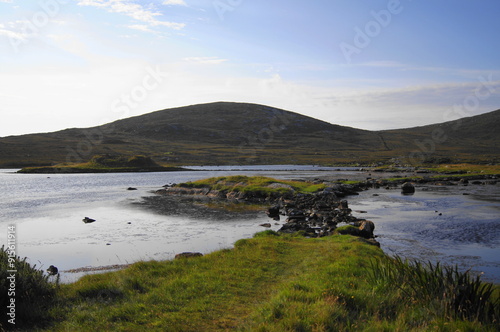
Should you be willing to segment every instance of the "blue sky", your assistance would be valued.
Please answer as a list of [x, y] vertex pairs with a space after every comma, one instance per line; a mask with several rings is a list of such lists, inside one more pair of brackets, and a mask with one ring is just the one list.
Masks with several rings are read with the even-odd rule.
[[500, 19], [500, 2], [496, 0], [473, 1], [457, 0], [374, 0], [370, 1], [302, 0], [167, 0], [145, 1], [119, 0], [42, 0], [36, 1], [0, 0], [0, 136], [53, 131], [73, 127], [90, 127], [118, 119], [167, 108], [216, 101], [234, 101], [264, 104], [296, 112], [337, 124], [372, 130], [410, 127], [446, 121], [500, 109]]

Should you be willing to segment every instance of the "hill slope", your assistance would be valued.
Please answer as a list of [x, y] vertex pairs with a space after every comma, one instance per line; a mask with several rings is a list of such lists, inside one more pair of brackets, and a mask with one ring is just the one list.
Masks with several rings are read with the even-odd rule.
[[412, 128], [386, 131], [379, 132], [393, 152], [398, 154], [406, 155], [406, 161], [416, 163], [427, 160], [432, 161], [436, 161], [448, 159], [470, 161], [499, 161], [500, 153], [500, 133], [498, 129], [500, 128], [500, 109], [484, 114], [438, 124]]
[[[418, 160], [435, 156], [463, 159], [489, 159], [498, 157], [499, 134], [494, 129], [499, 128], [500, 111], [442, 124], [415, 128], [376, 132], [335, 125], [295, 113], [255, 104], [218, 102], [163, 110], [121, 120], [102, 126], [84, 129], [73, 128], [52, 133], [34, 134], [0, 138], [0, 166], [11, 167], [46, 165], [68, 162], [86, 162], [95, 154], [149, 155], [160, 163], [181, 164], [284, 164], [344, 163], [382, 161], [397, 157], [403, 161]], [[427, 146], [430, 153], [422, 153], [421, 145]]]

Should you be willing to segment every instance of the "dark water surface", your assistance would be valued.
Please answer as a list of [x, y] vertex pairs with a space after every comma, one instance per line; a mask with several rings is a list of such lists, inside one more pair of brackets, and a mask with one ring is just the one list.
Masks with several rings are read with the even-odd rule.
[[[17, 174], [10, 170], [0, 170], [0, 243], [7, 243], [7, 226], [16, 225], [17, 253], [43, 269], [54, 264], [61, 271], [83, 267], [94, 267], [131, 263], [139, 260], [170, 259], [177, 253], [184, 251], [197, 251], [205, 253], [232, 246], [237, 239], [248, 237], [265, 229], [258, 225], [270, 221], [262, 210], [258, 209], [244, 213], [238, 212], [238, 207], [231, 213], [213, 213], [199, 208], [193, 216], [187, 205], [164, 208], [152, 208], [148, 201], [160, 199], [151, 193], [166, 184], [183, 182], [215, 176], [238, 175], [262, 175], [285, 179], [313, 179], [319, 177], [350, 179], [362, 179], [368, 174], [351, 168], [330, 168], [282, 166], [260, 166], [237, 170], [233, 167], [199, 168], [195, 171], [159, 173], [69, 174], [38, 175], [34, 174]], [[423, 259], [441, 260], [446, 263], [485, 272], [484, 279], [500, 283], [500, 212], [500, 189], [499, 185], [471, 186], [465, 187], [419, 187], [414, 196], [402, 196], [398, 190], [370, 190], [348, 198], [354, 215], [373, 220], [376, 224], [376, 232], [385, 252]], [[62, 281], [75, 280], [80, 274], [62, 272]], [[98, 220], [91, 224], [84, 224], [82, 220], [85, 216]], [[127, 187], [136, 187], [136, 191], [127, 191]], [[273, 224], [272, 229], [277, 230], [282, 226]]]

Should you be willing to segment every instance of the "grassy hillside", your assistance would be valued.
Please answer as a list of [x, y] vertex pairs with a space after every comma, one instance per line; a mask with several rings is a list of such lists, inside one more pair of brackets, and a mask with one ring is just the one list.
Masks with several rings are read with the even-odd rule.
[[497, 146], [500, 142], [500, 135], [496, 129], [500, 124], [500, 111], [442, 124], [408, 129], [374, 132], [331, 124], [295, 113], [261, 105], [219, 102], [168, 109], [117, 121], [98, 127], [83, 129], [74, 128], [51, 133], [25, 135], [0, 138], [0, 167], [13, 167], [51, 165], [69, 162], [78, 163], [87, 162], [95, 154], [148, 155], [159, 163], [172, 164], [211, 164], [215, 165], [244, 164], [329, 164], [383, 162], [396, 158], [406, 163], [426, 161], [447, 158], [453, 161], [494, 161], [499, 159]]
[[407, 160], [412, 158], [414, 162], [419, 161], [426, 161], [446, 163], [452, 161], [467, 161], [500, 162], [500, 131], [500, 109], [489, 113], [448, 122], [420, 127], [379, 132], [391, 151], [402, 154], [406, 153]]

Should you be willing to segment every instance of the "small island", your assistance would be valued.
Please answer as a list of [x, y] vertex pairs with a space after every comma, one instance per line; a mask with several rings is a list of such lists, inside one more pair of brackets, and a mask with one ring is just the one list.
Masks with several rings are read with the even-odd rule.
[[102, 155], [96, 155], [89, 161], [85, 163], [75, 164], [60, 164], [52, 166], [36, 167], [26, 167], [18, 171], [18, 173], [44, 174], [67, 173], [109, 173], [132, 172], [157, 172], [180, 171], [186, 170], [180, 167], [161, 166], [149, 157], [142, 155], [128, 156], [104, 154]]

